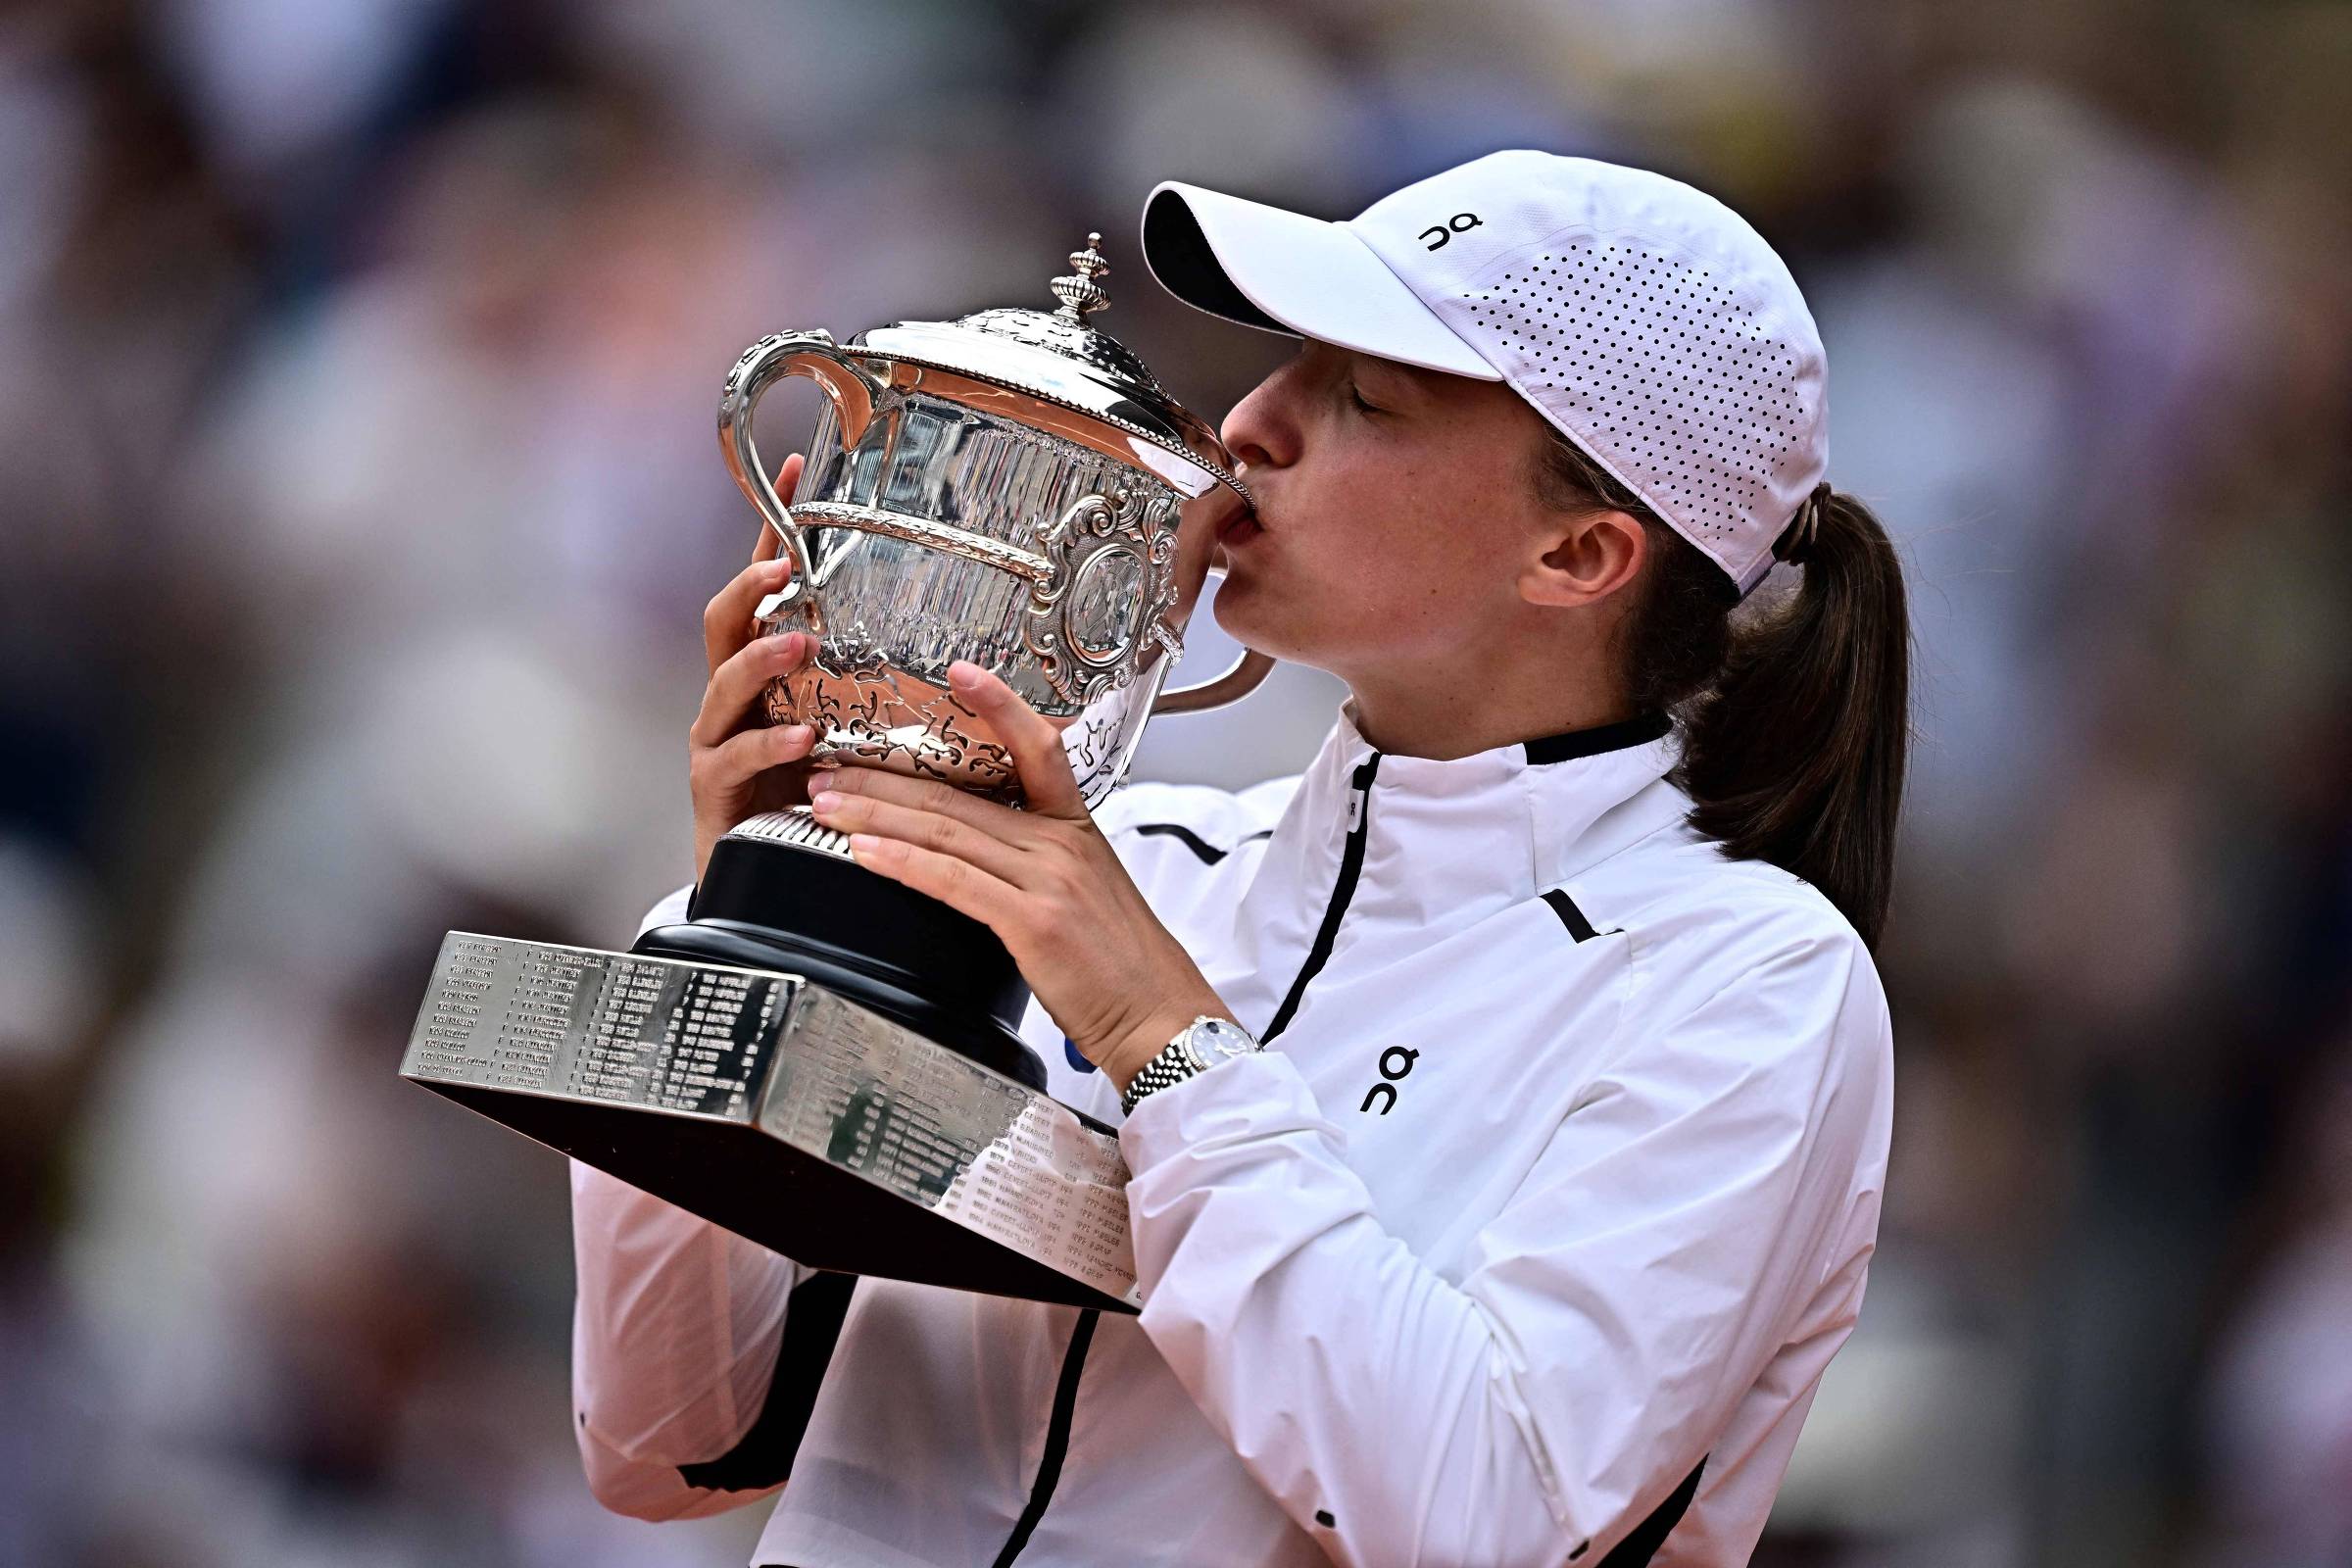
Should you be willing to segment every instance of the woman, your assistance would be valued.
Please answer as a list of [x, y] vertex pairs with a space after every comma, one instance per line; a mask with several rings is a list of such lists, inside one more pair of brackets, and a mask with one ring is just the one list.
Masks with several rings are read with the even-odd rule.
[[[1021, 961], [1056, 1096], [1121, 1128], [1144, 1311], [1135, 1319], [810, 1272], [576, 1166], [578, 1438], [598, 1495], [648, 1519], [716, 1511], [784, 1486], [759, 1563], [1741, 1563], [1755, 1544], [1821, 1371], [1853, 1325], [1875, 1236], [1889, 1118], [1889, 1020], [1869, 954], [1885, 917], [1905, 748], [1906, 615], [1894, 555], [1870, 514], [1826, 485], [1823, 351], [1787, 270], [1736, 214], [1677, 181], [1592, 162], [1511, 151], [1447, 171], [1335, 225], [1181, 185], [1154, 191], [1143, 226], [1152, 270], [1189, 304], [1304, 341], [1224, 422], [1258, 511], [1206, 518], [1230, 566], [1215, 612], [1242, 643], [1338, 673], [1351, 697], [1305, 773], [1242, 792], [1137, 784], [1088, 818], [1051, 725], [972, 665], [954, 672], [961, 693], [1010, 739], [1032, 809], [1016, 812], [899, 776], [849, 768], [808, 779], [819, 819], [852, 833], [859, 860], [990, 923]], [[781, 572], [759, 561], [710, 605], [710, 686], [691, 738], [699, 854], [793, 773], [810, 739], [749, 719], [760, 684], [806, 656], [798, 638], [750, 639], [750, 608]], [[1732, 614], [1779, 557], [1802, 573], [1786, 603]], [[679, 918], [682, 888], [648, 922]]]

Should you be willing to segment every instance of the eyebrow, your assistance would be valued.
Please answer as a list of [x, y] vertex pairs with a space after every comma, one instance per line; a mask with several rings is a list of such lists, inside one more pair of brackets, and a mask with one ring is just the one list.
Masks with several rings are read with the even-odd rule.
[[1371, 373], [1383, 388], [1401, 387], [1415, 399], [1429, 397], [1433, 390], [1423, 377], [1428, 373], [1401, 363], [1366, 354], [1356, 354], [1350, 373], [1359, 373], [1366, 365], [1372, 368]]

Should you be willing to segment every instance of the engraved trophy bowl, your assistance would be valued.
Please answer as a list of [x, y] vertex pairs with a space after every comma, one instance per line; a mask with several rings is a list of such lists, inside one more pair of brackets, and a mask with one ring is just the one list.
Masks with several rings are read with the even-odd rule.
[[[647, 930], [627, 955], [451, 932], [401, 1069], [405, 1076], [812, 1267], [1124, 1310], [1137, 1305], [1115, 1133], [1047, 1095], [1044, 1067], [1017, 1033], [1030, 995], [1004, 944], [979, 922], [855, 864], [845, 841], [800, 808], [752, 816], [715, 844], [683, 921]], [[1199, 688], [1163, 690], [1209, 567], [1208, 533], [1250, 495], [1213, 431], [1178, 404], [1129, 350], [1087, 320], [1107, 304], [1099, 233], [1051, 285], [1058, 310], [1005, 308], [873, 328], [841, 343], [819, 330], [778, 332], [752, 345], [728, 373], [717, 421], [723, 460], [794, 566], [788, 583], [757, 609], [761, 630], [812, 632], [812, 660], [763, 692], [767, 719], [815, 727], [814, 760], [884, 767], [1020, 805], [1017, 774], [1000, 738], [947, 687], [946, 668], [959, 658], [992, 669], [1055, 724], [1090, 808], [1118, 784], [1150, 715], [1222, 706], [1255, 688], [1273, 662], [1254, 653]], [[810, 378], [823, 395], [795, 502], [784, 504], [753, 440], [753, 415], [764, 391], [790, 375]]]
[[[985, 723], [948, 695], [945, 668], [959, 658], [989, 667], [1064, 730], [1064, 745], [1090, 808], [1117, 784], [1151, 712], [1218, 707], [1254, 689], [1272, 662], [1252, 654], [1209, 686], [1160, 694], [1208, 565], [1205, 551], [1179, 552], [1179, 508], [1219, 488], [1238, 505], [1250, 500], [1218, 437], [1171, 398], [1131, 351], [1085, 319], [1107, 304], [1099, 233], [1053, 284], [1060, 310], [990, 309], [948, 322], [902, 322], [860, 333], [842, 346], [820, 329], [776, 333], [751, 346], [729, 373], [718, 416], [721, 451], [739, 486], [780, 537], [793, 579], [759, 609], [762, 631], [814, 631], [820, 647], [809, 668], [778, 679], [766, 694], [770, 721], [815, 726], [815, 760], [879, 765], [1014, 802], [1019, 793], [1010, 759]], [[807, 376], [824, 395], [794, 505], [780, 502], [753, 441], [753, 415], [763, 392], [786, 376]]]

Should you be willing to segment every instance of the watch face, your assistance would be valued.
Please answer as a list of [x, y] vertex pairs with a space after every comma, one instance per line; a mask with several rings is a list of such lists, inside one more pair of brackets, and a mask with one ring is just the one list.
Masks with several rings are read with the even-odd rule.
[[1190, 1036], [1192, 1054], [1205, 1064], [1250, 1054], [1257, 1049], [1257, 1042], [1246, 1031], [1230, 1021], [1212, 1018], [1196, 1025]]

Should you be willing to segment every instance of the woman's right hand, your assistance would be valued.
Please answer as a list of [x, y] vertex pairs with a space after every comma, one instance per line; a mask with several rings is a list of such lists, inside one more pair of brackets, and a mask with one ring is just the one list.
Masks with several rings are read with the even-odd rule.
[[[789, 562], [779, 558], [780, 538], [772, 527], [762, 525], [752, 564], [720, 590], [705, 608], [704, 627], [710, 677], [701, 710], [689, 730], [689, 781], [694, 812], [696, 885], [701, 882], [711, 849], [720, 836], [751, 815], [806, 803], [807, 758], [815, 741], [809, 725], [769, 726], [760, 696], [771, 679], [800, 668], [813, 650], [813, 639], [804, 632], [756, 637], [755, 608], [789, 579]], [[797, 453], [785, 462], [775, 487], [780, 498], [790, 503], [805, 462]]]

